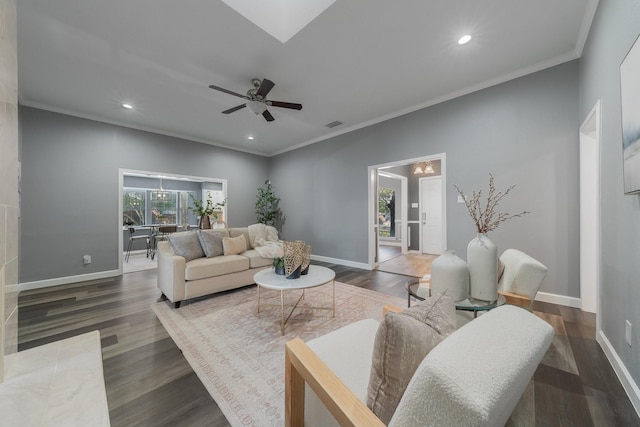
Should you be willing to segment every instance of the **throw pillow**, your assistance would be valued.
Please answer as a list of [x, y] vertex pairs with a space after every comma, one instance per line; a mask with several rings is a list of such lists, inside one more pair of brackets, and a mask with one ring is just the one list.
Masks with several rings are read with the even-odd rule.
[[199, 241], [202, 248], [206, 257], [210, 258], [222, 255], [224, 253], [222, 241], [223, 241], [223, 237], [220, 233], [216, 232], [200, 230], [198, 234]]
[[245, 235], [241, 235], [236, 237], [226, 237], [222, 239], [223, 249], [224, 255], [228, 255], [241, 254], [247, 250]]
[[167, 238], [172, 249], [175, 255], [184, 257], [187, 262], [194, 259], [204, 257], [204, 253], [199, 241], [197, 232], [193, 231], [183, 232], [170, 234]]
[[428, 298], [400, 313], [388, 312], [380, 325], [376, 335], [372, 359], [372, 366], [368, 388], [367, 405], [385, 425], [389, 423], [403, 394], [417, 368], [429, 352], [448, 335], [455, 331], [456, 325], [455, 305], [452, 297], [447, 292]]

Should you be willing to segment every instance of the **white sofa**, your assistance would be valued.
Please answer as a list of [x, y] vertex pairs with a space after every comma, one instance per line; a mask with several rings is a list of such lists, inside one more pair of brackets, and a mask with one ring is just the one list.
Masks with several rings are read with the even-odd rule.
[[[483, 315], [457, 330], [432, 349], [419, 365], [409, 383], [390, 421], [389, 426], [503, 426], [507, 421], [553, 339], [553, 327], [525, 309], [512, 306], [502, 306]], [[370, 319], [361, 321], [305, 343], [298, 339], [288, 342], [286, 346], [286, 408], [287, 426], [325, 426], [344, 425], [380, 426], [384, 425], [366, 405], [367, 388], [370, 376], [372, 353], [378, 322]]]
[[[210, 258], [202, 257], [187, 261], [182, 256], [176, 255], [168, 241], [162, 241], [158, 243], [157, 253], [158, 273], [158, 287], [162, 293], [162, 297], [167, 299], [174, 303], [175, 308], [179, 308], [181, 302], [185, 300], [227, 290], [238, 288], [255, 283], [253, 279], [255, 273], [263, 269], [271, 267], [273, 259], [262, 257], [251, 244], [247, 227], [213, 230], [219, 233], [224, 237], [237, 237], [243, 235], [247, 246], [247, 250], [239, 254], [217, 256]], [[192, 231], [188, 233], [196, 233], [199, 231]]]

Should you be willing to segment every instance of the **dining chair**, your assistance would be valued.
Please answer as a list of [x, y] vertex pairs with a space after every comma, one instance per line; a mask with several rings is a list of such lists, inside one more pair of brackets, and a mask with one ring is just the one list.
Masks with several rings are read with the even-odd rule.
[[153, 260], [155, 256], [155, 253], [157, 249], [157, 242], [167, 240], [167, 235], [173, 233], [177, 232], [177, 226], [175, 225], [167, 226], [169, 225], [158, 226], [157, 232], [154, 233], [152, 239], [151, 259]]
[[125, 256], [125, 261], [128, 262], [130, 257], [130, 254], [134, 241], [139, 240], [146, 240], [146, 257], [149, 257], [151, 250], [151, 243], [149, 234], [140, 234], [136, 235], [136, 230], [133, 226], [128, 228], [129, 234], [129, 240], [126, 257]]

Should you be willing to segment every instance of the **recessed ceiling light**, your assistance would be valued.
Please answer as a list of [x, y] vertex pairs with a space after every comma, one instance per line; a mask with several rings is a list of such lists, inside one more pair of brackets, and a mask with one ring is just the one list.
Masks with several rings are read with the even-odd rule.
[[459, 45], [463, 45], [468, 43], [471, 39], [472, 38], [471, 35], [465, 35], [460, 38], [459, 37], [458, 43]]
[[250, 140], [254, 140], [254, 137], [252, 136], [248, 136], [247, 139]]
[[133, 106], [132, 105], [127, 103], [123, 103], [122, 106], [123, 108], [128, 109], [133, 109]]

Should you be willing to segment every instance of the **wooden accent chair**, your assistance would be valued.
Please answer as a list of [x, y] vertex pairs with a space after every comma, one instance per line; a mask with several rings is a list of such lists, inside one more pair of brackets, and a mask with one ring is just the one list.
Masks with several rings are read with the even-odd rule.
[[[433, 348], [423, 360], [413, 375], [388, 425], [407, 427], [432, 426], [505, 425], [553, 338], [553, 328], [543, 320], [521, 308], [505, 305], [483, 315], [457, 330]], [[285, 350], [285, 425], [289, 427], [310, 426], [385, 426], [365, 404], [373, 344], [376, 335], [378, 322], [372, 319], [365, 319], [305, 343], [297, 338], [286, 343]]]
[[547, 267], [535, 259], [524, 253], [515, 249], [506, 249], [500, 257], [500, 263], [504, 268], [499, 280], [498, 287], [499, 293], [505, 296], [507, 303], [525, 308], [530, 311], [535, 297], [543, 282], [547, 272]]

